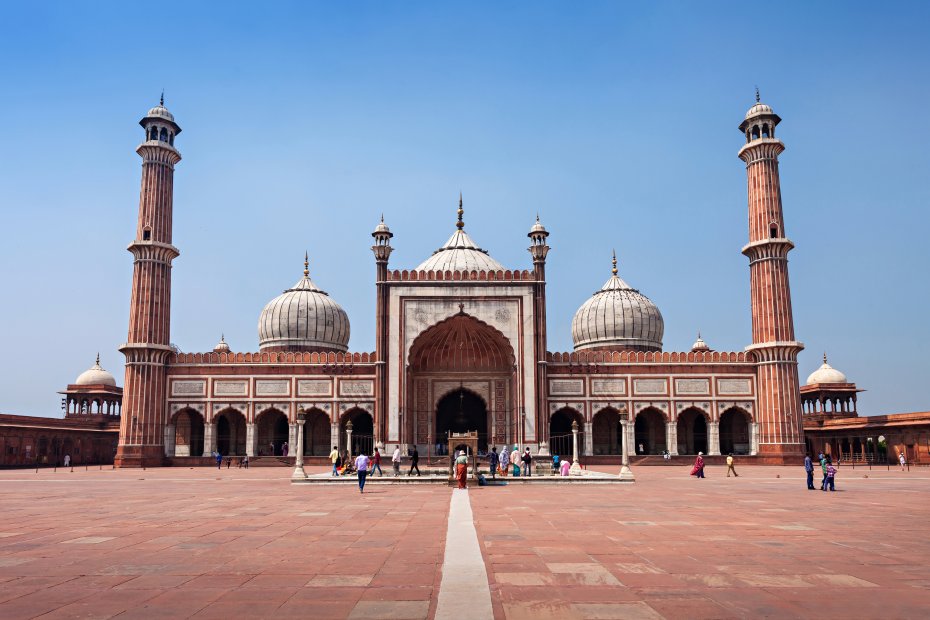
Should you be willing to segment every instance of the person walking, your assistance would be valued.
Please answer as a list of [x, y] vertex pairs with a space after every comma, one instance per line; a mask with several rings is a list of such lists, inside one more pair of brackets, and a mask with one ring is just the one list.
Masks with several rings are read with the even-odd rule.
[[497, 452], [496, 446], [494, 446], [489, 456], [489, 465], [491, 477], [492, 479], [496, 479], [496, 473], [500, 462], [500, 458]]
[[455, 460], [455, 476], [458, 483], [458, 489], [467, 489], [467, 476], [468, 458], [464, 450], [460, 450]]
[[827, 465], [829, 457], [821, 454], [820, 463], [822, 471], [822, 475], [821, 490], [826, 490], [827, 478]]
[[519, 447], [515, 444], [513, 450], [510, 455], [510, 461], [513, 468], [513, 473], [514, 477], [520, 476], [520, 456]]
[[[65, 468], [70, 467], [71, 463], [71, 458], [69, 454], [65, 454], [64, 457], [63, 465]], [[902, 465], [902, 469], [903, 471], [903, 467]]]
[[836, 467], [832, 464], [832, 460], [828, 457], [826, 461], [826, 475], [824, 487], [822, 490], [826, 491], [828, 487], [831, 492], [835, 491], [835, 476], [837, 471]]
[[526, 447], [521, 459], [525, 473], [524, 475], [528, 477], [531, 476], [531, 466], [533, 458], [530, 452], [529, 447]]
[[241, 462], [241, 464], [245, 469], [249, 469], [249, 457], [247, 453], [243, 458]]
[[[907, 463], [906, 458], [904, 452], [899, 452], [899, 461], [901, 468], [902, 471], [906, 471], [906, 467]], [[66, 456], [66, 461], [70, 458]]]
[[282, 443], [282, 456], [287, 458], [289, 450], [289, 447], [287, 442]]
[[357, 471], [359, 488], [360, 493], [363, 493], [365, 483], [368, 473], [368, 469], [370, 461], [369, 457], [362, 452], [355, 460], [355, 467]]
[[703, 452], [698, 452], [698, 454], [692, 469], [690, 473], [697, 478], [705, 478], [704, 471], [704, 467], [705, 465], [703, 457]]
[[813, 466], [811, 456], [809, 452], [805, 455], [804, 464], [807, 480], [807, 486], [808, 490], [815, 490], [813, 482]]
[[338, 477], [338, 471], [337, 471], [340, 458], [337, 446], [333, 446], [333, 448], [329, 456], [332, 463], [332, 476]]
[[422, 475], [418, 467], [419, 453], [416, 445], [414, 445], [412, 451], [410, 455], [411, 461], [411, 465], [407, 475], [411, 476], [415, 468], [418, 476]]
[[270, 455], [273, 456], [275, 455], [275, 450], [274, 443], [273, 441], [269, 443]]
[[727, 470], [727, 477], [731, 477], [730, 476], [731, 471], [735, 477], [739, 477], [735, 470], [734, 465], [734, 458], [731, 452], [726, 458]]
[[223, 457], [219, 451], [215, 451], [217, 452], [214, 452], [214, 456], [217, 466], [218, 469], [221, 469]]
[[507, 471], [509, 463], [509, 455], [507, 447], [503, 446], [499, 456], [499, 464], [502, 477], [503, 476], [507, 476]]
[[376, 469], [382, 478], [383, 476], [383, 471], [380, 464], [381, 462], [381, 455], [378, 448], [375, 446], [371, 461], [372, 465], [371, 470], [371, 475], [374, 476]]
[[393, 469], [394, 477], [398, 477], [400, 475], [401, 453], [399, 445], [397, 445], [393, 453], [392, 458], [392, 465]]

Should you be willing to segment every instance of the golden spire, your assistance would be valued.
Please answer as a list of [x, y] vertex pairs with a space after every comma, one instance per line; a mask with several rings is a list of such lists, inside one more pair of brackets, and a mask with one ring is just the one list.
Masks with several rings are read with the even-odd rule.
[[305, 250], [304, 270], [303, 272], [304, 278], [308, 278], [309, 276], [309, 269], [308, 254]]
[[463, 215], [464, 214], [463, 207], [463, 203], [462, 194], [460, 190], [459, 204], [457, 213], [458, 219], [456, 226], [460, 231], [464, 228]]
[[617, 251], [613, 250], [612, 267], [612, 274], [617, 277], [618, 272], [617, 263], [616, 252]]

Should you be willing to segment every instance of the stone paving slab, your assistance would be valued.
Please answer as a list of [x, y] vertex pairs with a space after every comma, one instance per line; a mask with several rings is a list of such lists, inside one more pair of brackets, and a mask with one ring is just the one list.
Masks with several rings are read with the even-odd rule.
[[[724, 469], [711, 466], [706, 480], [690, 479], [687, 467], [638, 467], [635, 485], [471, 487], [468, 493], [495, 618], [811, 618], [930, 618], [930, 566], [930, 470], [892, 471], [841, 468], [836, 494], [805, 490], [801, 468], [742, 467], [738, 479], [725, 479]], [[423, 618], [435, 613], [442, 576], [451, 489], [444, 486], [377, 485], [362, 495], [353, 486], [290, 485], [290, 469], [227, 470], [170, 468], [158, 470], [0, 471], [0, 618], [367, 618]]]

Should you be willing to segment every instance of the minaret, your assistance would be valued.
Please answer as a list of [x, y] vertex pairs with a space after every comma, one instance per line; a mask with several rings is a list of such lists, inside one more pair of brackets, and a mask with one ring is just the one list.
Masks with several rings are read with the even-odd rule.
[[171, 262], [180, 253], [172, 244], [173, 182], [174, 167], [182, 158], [174, 146], [175, 136], [181, 132], [172, 115], [164, 106], [163, 95], [159, 105], [151, 109], [140, 122], [145, 131], [145, 141], [135, 150], [143, 159], [140, 200], [136, 238], [128, 247], [134, 258], [128, 339], [120, 348], [126, 358], [126, 368], [120, 434], [115, 464], [120, 467], [136, 467], [162, 464], [164, 457], [164, 437], [166, 422], [166, 363], [173, 350], [170, 344], [170, 328]]
[[775, 127], [781, 120], [769, 106], [760, 102], [757, 89], [756, 100], [738, 129], [746, 136], [746, 144], [739, 150], [739, 156], [746, 164], [748, 183], [749, 242], [741, 251], [749, 258], [752, 317], [752, 344], [746, 349], [754, 354], [757, 362], [757, 412], [759, 456], [772, 456], [776, 460], [787, 460], [803, 453], [804, 445], [797, 362], [797, 355], [803, 348], [803, 344], [795, 340], [788, 271], [788, 253], [795, 245], [786, 237], [779, 181], [778, 157], [786, 148], [775, 136]]
[[547, 243], [548, 232], [542, 224], [537, 213], [536, 221], [527, 235], [531, 241], [531, 245], [528, 249], [533, 259], [535, 280], [534, 289], [534, 332], [536, 337], [534, 343], [536, 366], [536, 399], [535, 424], [541, 455], [548, 455], [549, 429], [547, 360], [546, 362], [547, 344], [546, 319], [546, 279], [545, 272], [546, 258], [550, 248]]
[[389, 332], [387, 272], [389, 257], [393, 249], [389, 242], [393, 236], [382, 215], [381, 220], [372, 233], [374, 244], [372, 248], [376, 262], [376, 363], [374, 432], [376, 444], [387, 440], [387, 422], [388, 384], [386, 360], [388, 353], [388, 336]]

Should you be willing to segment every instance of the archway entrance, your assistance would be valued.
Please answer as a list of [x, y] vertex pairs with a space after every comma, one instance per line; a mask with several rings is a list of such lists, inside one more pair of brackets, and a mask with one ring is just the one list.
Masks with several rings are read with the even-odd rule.
[[436, 437], [445, 441], [449, 433], [478, 432], [478, 450], [486, 452], [488, 448], [488, 411], [484, 400], [469, 390], [460, 388], [445, 395], [439, 400], [435, 414], [436, 426]]
[[679, 414], [677, 425], [678, 453], [684, 455], [691, 455], [700, 452], [707, 454], [708, 450], [706, 418], [702, 412], [693, 408], [689, 408]]
[[304, 426], [304, 452], [305, 456], [325, 456], [329, 455], [332, 445], [331, 440], [331, 428], [329, 416], [319, 409], [312, 409], [307, 412], [307, 417]]
[[550, 453], [554, 455], [558, 455], [562, 458], [571, 458], [573, 454], [573, 445], [574, 439], [572, 429], [572, 421], [577, 422], [578, 428], [578, 446], [579, 456], [584, 453], [585, 446], [584, 437], [584, 420], [580, 413], [571, 408], [565, 407], [555, 412], [550, 419], [549, 437]]
[[748, 414], [739, 409], [729, 408], [721, 415], [719, 427], [720, 439], [720, 449], [722, 454], [750, 454], [751, 449], [750, 426], [750, 420]]
[[408, 353], [408, 372], [404, 441], [424, 446], [445, 443], [448, 432], [479, 432], [479, 450], [486, 451], [490, 444], [502, 445], [516, 438], [516, 423], [512, 403], [516, 378], [515, 356], [509, 340], [498, 330], [461, 310], [456, 314], [434, 325], [415, 338]]
[[204, 453], [204, 424], [202, 416], [196, 411], [189, 409], [184, 409], [177, 414], [175, 420], [175, 457], [201, 457]]
[[[352, 441], [351, 452], [353, 456], [363, 453], [369, 455], [373, 454], [374, 445], [373, 428], [373, 417], [366, 411], [359, 408], [352, 408], [343, 415], [340, 424], [340, 449], [344, 451], [347, 447], [346, 443], [348, 422], [352, 421]], [[388, 451], [387, 445], [384, 451]]]
[[[270, 409], [259, 415], [257, 432], [258, 455], [274, 456], [283, 454], [283, 445], [289, 440], [289, 427], [287, 418], [283, 412], [275, 409]], [[297, 448], [289, 446], [289, 448]]]
[[224, 456], [244, 456], [246, 452], [246, 422], [244, 416], [236, 410], [228, 409], [219, 414], [216, 421], [217, 427], [217, 451]]
[[638, 413], [635, 419], [634, 426], [636, 454], [661, 454], [667, 449], [666, 434], [666, 424], [664, 415], [655, 408], [648, 408]]
[[622, 446], [623, 436], [620, 415], [616, 409], [609, 407], [597, 412], [592, 421], [592, 429], [593, 449], [595, 455], [622, 455]]

